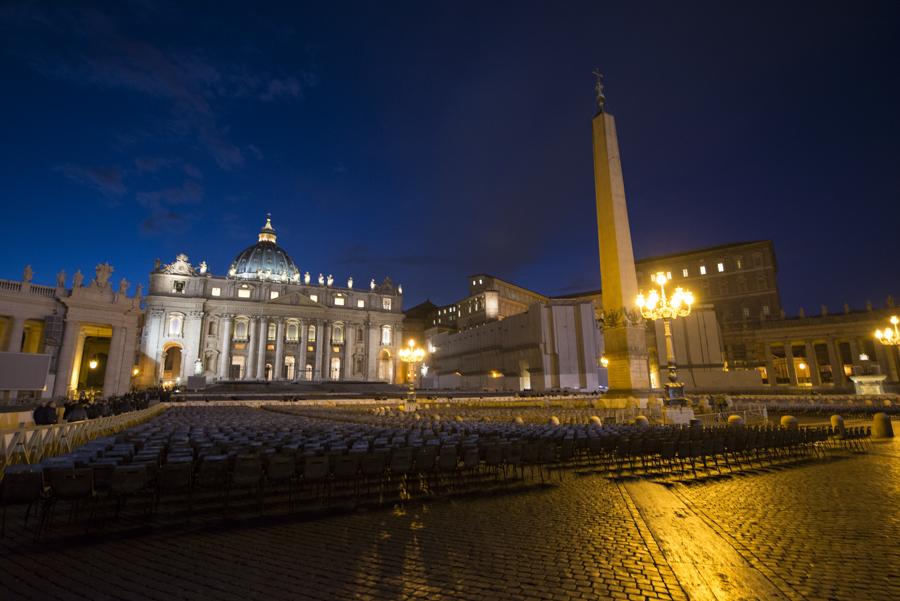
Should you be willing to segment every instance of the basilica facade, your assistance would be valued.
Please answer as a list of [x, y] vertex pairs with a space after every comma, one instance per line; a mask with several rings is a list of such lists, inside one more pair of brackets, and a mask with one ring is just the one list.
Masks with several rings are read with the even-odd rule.
[[374, 280], [356, 287], [351, 277], [338, 286], [332, 275], [302, 273], [285, 250], [278, 245], [271, 219], [267, 219], [256, 243], [240, 252], [223, 275], [213, 274], [204, 261], [194, 266], [183, 253], [170, 264], [157, 264], [151, 274], [139, 347], [138, 386], [195, 382], [254, 381], [320, 382], [327, 381], [398, 381], [397, 352], [402, 344], [402, 289], [386, 278], [379, 284]]

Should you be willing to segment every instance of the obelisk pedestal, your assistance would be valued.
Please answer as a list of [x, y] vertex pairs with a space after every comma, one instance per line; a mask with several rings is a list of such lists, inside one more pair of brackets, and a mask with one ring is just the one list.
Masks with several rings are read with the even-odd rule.
[[593, 120], [593, 152], [602, 293], [601, 297], [604, 316], [604, 354], [608, 361], [609, 390], [603, 398], [611, 400], [633, 398], [643, 407], [650, 396], [648, 361], [644, 326], [635, 305], [638, 289], [621, 165], [614, 118], [604, 111], [599, 97], [600, 110]]

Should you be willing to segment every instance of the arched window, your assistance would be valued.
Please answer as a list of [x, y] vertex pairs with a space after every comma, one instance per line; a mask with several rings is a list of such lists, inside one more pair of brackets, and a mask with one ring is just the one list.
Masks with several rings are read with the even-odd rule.
[[314, 325], [310, 325], [308, 329], [308, 342], [315, 342], [316, 340], [316, 326]]
[[179, 337], [182, 335], [182, 331], [184, 319], [184, 316], [180, 314], [173, 314], [169, 316], [168, 327], [168, 335], [171, 337]]
[[299, 334], [298, 335], [299, 329], [297, 322], [289, 322], [287, 326], [286, 333], [286, 338], [288, 341], [295, 342], [298, 340]]
[[267, 340], [274, 340], [277, 335], [277, 324], [273, 322], [268, 323], [267, 336]]
[[305, 379], [310, 382], [313, 378], [313, 367], [311, 364], [307, 364], [305, 370]]
[[388, 345], [392, 344], [392, 329], [390, 325], [383, 325], [381, 328], [381, 341], [382, 345]]
[[344, 344], [344, 326], [341, 324], [334, 324], [332, 331], [332, 344]]
[[330, 361], [330, 379], [335, 380], [339, 380], [341, 373], [341, 359], [338, 357], [332, 357]]

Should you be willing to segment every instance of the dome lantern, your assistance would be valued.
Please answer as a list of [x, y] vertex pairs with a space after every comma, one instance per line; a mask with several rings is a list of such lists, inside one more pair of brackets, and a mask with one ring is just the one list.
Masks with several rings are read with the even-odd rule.
[[229, 277], [236, 279], [265, 281], [298, 282], [300, 278], [300, 271], [289, 256], [276, 242], [276, 234], [271, 222], [271, 215], [267, 215], [266, 223], [260, 231], [257, 243], [245, 249], [235, 257], [228, 271]]

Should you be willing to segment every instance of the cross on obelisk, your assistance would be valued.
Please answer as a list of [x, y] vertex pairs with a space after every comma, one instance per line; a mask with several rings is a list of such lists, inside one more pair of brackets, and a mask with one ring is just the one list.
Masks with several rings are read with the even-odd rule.
[[643, 405], [649, 397], [650, 387], [644, 325], [637, 319], [631, 319], [635, 314], [635, 302], [638, 291], [631, 236], [614, 117], [605, 111], [605, 99], [601, 74], [595, 69], [594, 74], [597, 78], [595, 89], [598, 112], [593, 119], [593, 149], [597, 218], [602, 292], [601, 297], [604, 316], [604, 354], [608, 361], [609, 390], [606, 398], [636, 397]]

